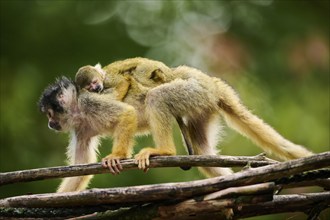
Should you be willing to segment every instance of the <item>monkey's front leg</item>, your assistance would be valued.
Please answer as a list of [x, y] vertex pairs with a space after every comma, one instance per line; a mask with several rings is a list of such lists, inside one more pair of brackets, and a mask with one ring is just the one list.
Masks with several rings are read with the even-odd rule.
[[134, 137], [137, 127], [137, 117], [135, 109], [131, 106], [125, 105], [117, 116], [117, 120], [113, 135], [114, 140], [113, 145], [112, 153], [108, 155], [102, 159], [102, 165], [110, 170], [110, 174], [111, 173], [115, 175], [121, 173], [122, 167], [120, 163], [120, 159], [124, 159], [131, 158], [134, 142]]

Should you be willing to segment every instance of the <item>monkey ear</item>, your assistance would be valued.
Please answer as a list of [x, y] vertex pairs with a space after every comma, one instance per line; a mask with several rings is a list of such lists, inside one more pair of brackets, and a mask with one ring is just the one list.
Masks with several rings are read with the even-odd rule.
[[100, 63], [97, 63], [94, 67], [97, 69], [102, 69], [102, 67]]
[[155, 69], [157, 70], [152, 71], [150, 77], [148, 77], [156, 82], [165, 82], [165, 75], [161, 69]]
[[106, 73], [102, 68], [101, 64], [99, 63], [97, 63], [94, 67], [104, 78], [106, 74]]

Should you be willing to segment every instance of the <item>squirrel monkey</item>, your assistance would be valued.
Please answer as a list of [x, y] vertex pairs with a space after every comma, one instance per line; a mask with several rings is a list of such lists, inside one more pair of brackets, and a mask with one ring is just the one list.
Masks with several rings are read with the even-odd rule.
[[132, 58], [127, 60], [117, 61], [112, 63], [102, 69], [101, 65], [99, 64], [92, 66], [89, 65], [81, 67], [76, 74], [75, 81], [79, 89], [83, 88], [91, 92], [104, 92], [102, 93], [114, 92], [118, 93], [118, 99], [120, 100], [124, 98], [130, 85], [129, 79], [131, 79], [129, 76], [133, 77], [135, 81], [146, 87], [154, 87], [159, 85], [165, 82], [166, 74], [172, 70], [167, 67], [162, 63], [157, 61], [152, 61], [148, 59], [144, 58]]
[[[228, 125], [250, 139], [264, 150], [268, 152], [273, 152], [283, 159], [293, 159], [313, 155], [310, 151], [299, 145], [293, 143], [283, 137], [271, 127], [249, 111], [241, 102], [235, 91], [221, 79], [209, 76], [194, 68], [182, 66], [159, 72], [164, 75], [161, 82], [155, 82], [150, 75], [143, 75], [144, 73], [154, 75], [153, 71], [141, 71], [145, 69], [160, 69], [159, 64], [163, 67], [162, 63], [150, 60], [144, 62], [145, 58], [141, 58], [141, 62], [144, 66], [140, 71], [137, 67], [131, 74], [134, 79], [142, 79], [137, 84], [137, 89], [129, 89], [122, 101], [118, 101], [112, 94], [101, 94], [87, 92], [84, 88], [78, 96], [75, 84], [65, 78], [48, 87], [42, 94], [39, 104], [41, 111], [47, 114], [49, 119], [49, 127], [59, 131], [71, 131], [72, 135], [68, 153], [71, 163], [87, 163], [95, 161], [95, 151], [99, 135], [112, 135], [114, 139], [113, 152], [101, 163], [115, 173], [120, 173], [119, 158], [127, 158], [131, 156], [134, 135], [151, 131], [156, 147], [143, 148], [134, 158], [140, 169], [147, 169], [149, 162], [149, 157], [155, 155], [176, 155], [176, 150], [172, 134], [172, 125], [175, 120], [181, 124], [180, 128], [193, 149], [195, 155], [212, 155], [216, 154], [218, 123], [219, 116], [223, 117]], [[61, 184], [59, 192], [85, 189], [90, 177], [74, 177], [65, 179]], [[216, 167], [201, 167], [200, 169], [208, 176], [228, 175], [232, 173], [232, 169]]]
[[[183, 66], [172, 68], [166, 67], [164, 63], [143, 58], [134, 58], [121, 61], [114, 62], [103, 69], [114, 75], [127, 73], [127, 68], [130, 75], [144, 87], [143, 95], [136, 91], [131, 91], [131, 95], [126, 96], [123, 101], [137, 109], [138, 115], [139, 125], [144, 124], [146, 130], [150, 130], [157, 148], [143, 148], [135, 157], [140, 169], [145, 169], [149, 164], [149, 157], [153, 155], [175, 155], [176, 149], [172, 135], [172, 124], [175, 119], [177, 121], [183, 134], [184, 140], [189, 144], [188, 149], [191, 153], [200, 154], [212, 155], [216, 154], [217, 136], [219, 126], [217, 126], [219, 116], [223, 117], [229, 126], [233, 128], [243, 135], [247, 137], [267, 152], [273, 152], [283, 159], [293, 159], [308, 156], [313, 154], [301, 146], [294, 144], [284, 138], [271, 127], [249, 111], [241, 102], [237, 94], [232, 88], [219, 78], [209, 76], [194, 68]], [[231, 169], [225, 168], [206, 168], [199, 168], [208, 176], [226, 175], [232, 173]]]
[[75, 81], [77, 85], [79, 90], [83, 89], [87, 90], [91, 92], [113, 93], [116, 97], [117, 100], [122, 100], [126, 95], [130, 85], [129, 78], [122, 75], [116, 74], [109, 76], [106, 71], [101, 68], [100, 64], [96, 64], [98, 65], [92, 66], [88, 65], [80, 68], [76, 74]]
[[[135, 108], [125, 103], [116, 100], [113, 94], [100, 94], [87, 92], [83, 89], [78, 93], [76, 86], [72, 81], [65, 77], [62, 77], [53, 84], [47, 87], [42, 94], [39, 103], [40, 110], [48, 116], [48, 127], [56, 131], [67, 132], [71, 134], [71, 138], [67, 153], [70, 164], [74, 164], [91, 163], [96, 162], [96, 154], [100, 136], [113, 136], [113, 144], [112, 153], [108, 155], [102, 162], [106, 167], [105, 163], [112, 163], [109, 167], [111, 173], [119, 173], [118, 166], [120, 169], [119, 159], [128, 158], [132, 157], [132, 151], [134, 143], [134, 137], [137, 127], [137, 117]], [[62, 192], [77, 191], [85, 189], [93, 175], [86, 176], [65, 178], [58, 189], [58, 192]]]

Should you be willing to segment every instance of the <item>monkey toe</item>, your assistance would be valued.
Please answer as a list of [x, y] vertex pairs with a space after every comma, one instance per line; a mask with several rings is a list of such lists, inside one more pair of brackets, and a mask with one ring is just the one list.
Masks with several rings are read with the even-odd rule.
[[135, 156], [135, 163], [138, 164], [138, 168], [142, 170], [146, 171], [149, 169], [147, 168], [150, 164], [149, 157], [150, 157], [150, 153], [148, 152], [141, 152]]
[[102, 166], [109, 169], [110, 173], [114, 175], [116, 175], [120, 173], [123, 168], [122, 167], [121, 162], [120, 164], [120, 159], [117, 157], [108, 156], [108, 157], [102, 159]]

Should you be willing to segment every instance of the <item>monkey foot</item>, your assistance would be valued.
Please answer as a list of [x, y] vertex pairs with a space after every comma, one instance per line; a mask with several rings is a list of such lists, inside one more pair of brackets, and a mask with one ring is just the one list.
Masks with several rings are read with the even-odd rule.
[[151, 154], [153, 153], [154, 149], [144, 148], [146, 149], [142, 149], [139, 153], [135, 155], [135, 163], [138, 164], [138, 168], [144, 170], [146, 172], [150, 163], [149, 159]]
[[121, 162], [120, 164], [120, 159], [122, 159], [123, 158], [115, 155], [109, 154], [111, 155], [109, 155], [102, 159], [102, 166], [109, 169], [111, 174], [115, 175], [120, 173], [123, 168], [122, 167]]
[[[164, 155], [175, 155], [175, 150], [174, 151], [170, 151], [166, 150], [166, 151], [160, 149], [150, 148], [143, 148], [139, 153], [135, 155], [135, 163], [138, 164], [138, 168], [144, 170], [145, 172], [148, 171], [148, 168], [150, 164], [149, 158], [151, 157], [149, 156]], [[175, 147], [173, 148], [175, 149]]]

